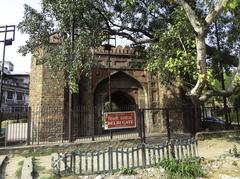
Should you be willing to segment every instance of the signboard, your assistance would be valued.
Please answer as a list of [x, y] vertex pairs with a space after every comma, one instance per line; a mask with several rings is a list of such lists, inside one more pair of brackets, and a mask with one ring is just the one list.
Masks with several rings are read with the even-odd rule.
[[112, 129], [119, 129], [132, 128], [136, 128], [136, 115], [135, 111], [128, 111], [126, 112], [108, 112], [104, 113], [104, 128], [105, 130]]

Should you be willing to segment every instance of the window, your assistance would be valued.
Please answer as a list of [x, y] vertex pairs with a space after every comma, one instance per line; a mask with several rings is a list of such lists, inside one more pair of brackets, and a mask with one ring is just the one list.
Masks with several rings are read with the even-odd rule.
[[7, 91], [7, 99], [12, 100], [13, 98], [13, 91]]
[[23, 100], [23, 93], [17, 93], [17, 100]]

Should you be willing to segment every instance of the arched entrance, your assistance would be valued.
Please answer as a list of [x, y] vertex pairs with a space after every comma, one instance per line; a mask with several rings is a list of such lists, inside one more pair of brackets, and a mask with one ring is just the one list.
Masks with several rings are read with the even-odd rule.
[[[123, 90], [118, 90], [120, 91], [116, 91], [112, 93], [111, 94], [111, 98], [112, 108], [113, 106], [112, 111], [128, 111], [135, 110], [136, 106], [137, 106], [134, 98], [127, 93], [127, 92]], [[109, 101], [109, 95], [107, 95], [104, 99], [104, 104], [108, 103]]]
[[[131, 76], [121, 71], [120, 71], [113, 73], [111, 76], [111, 89], [109, 93], [109, 82], [108, 78], [106, 78], [99, 82], [94, 92], [94, 105], [96, 106], [94, 114], [95, 134], [102, 134], [106, 132], [108, 132], [103, 129], [102, 125], [102, 121], [103, 113], [113, 111], [111, 112], [118, 111], [134, 111], [138, 107], [141, 102], [141, 100], [144, 104], [145, 97], [143, 88], [140, 82], [135, 79]], [[137, 129], [118, 129], [118, 131], [124, 131], [128, 130], [129, 132]], [[109, 95], [111, 95], [111, 101], [112, 107], [110, 104], [109, 99]]]

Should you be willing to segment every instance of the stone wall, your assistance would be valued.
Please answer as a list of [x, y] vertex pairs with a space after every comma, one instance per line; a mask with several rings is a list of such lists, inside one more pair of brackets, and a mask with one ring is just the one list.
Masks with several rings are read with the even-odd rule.
[[38, 64], [34, 58], [32, 58], [30, 77], [30, 87], [29, 102], [30, 106], [42, 106], [47, 107], [45, 106], [63, 108], [64, 106], [64, 95], [65, 91], [64, 86], [64, 73], [62, 72], [56, 72], [56, 73], [50, 70], [49, 69], [46, 65]]
[[[64, 100], [65, 96], [64, 83], [64, 76], [62, 72], [54, 73], [45, 65], [37, 64], [36, 59], [32, 58], [30, 78], [30, 87], [29, 104], [31, 108], [31, 119], [33, 122], [33, 136], [35, 137], [35, 141], [38, 140], [52, 140], [52, 139], [63, 135], [64, 113]], [[40, 136], [37, 139], [36, 136]]]

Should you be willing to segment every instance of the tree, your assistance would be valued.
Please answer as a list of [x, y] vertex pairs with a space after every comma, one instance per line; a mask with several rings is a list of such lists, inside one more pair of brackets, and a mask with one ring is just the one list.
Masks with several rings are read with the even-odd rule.
[[[223, 96], [228, 96], [232, 94], [238, 90], [239, 84], [239, 66], [236, 71], [234, 79], [233, 79], [231, 84], [227, 90], [223, 90], [209, 89], [210, 85], [208, 85], [209, 74], [207, 68], [207, 48], [205, 42], [206, 36], [208, 32], [210, 26], [213, 22], [217, 20], [218, 16], [225, 8], [229, 7], [235, 9], [239, 5], [239, 1], [232, 0], [212, 1], [207, 1], [206, 5], [200, 1], [194, 2], [182, 0], [173, 0], [173, 2], [178, 5], [184, 10], [193, 30], [192, 32], [195, 34], [196, 52], [196, 56], [197, 80], [194, 86], [188, 93], [192, 100], [197, 102], [200, 101], [206, 101], [209, 97], [222, 95]], [[177, 54], [174, 55], [174, 61], [176, 65], [176, 59], [180, 59], [180, 63], [184, 64], [183, 62], [187, 59], [183, 57], [188, 54], [177, 51]], [[137, 1], [127, 1], [131, 6]], [[179, 42], [184, 45], [180, 37]], [[170, 68], [173, 63], [169, 63]], [[212, 52], [212, 48], [208, 51]], [[181, 57], [177, 57], [182, 53]], [[208, 89], [205, 88], [208, 87]]]
[[[220, 95], [228, 96], [235, 92], [238, 88], [239, 76], [239, 67], [237, 68], [233, 82], [227, 90], [218, 90], [213, 88], [209, 82], [212, 77], [212, 71], [208, 70], [207, 53], [210, 57], [209, 60], [213, 61], [217, 59], [211, 58], [219, 51], [212, 46], [206, 45], [205, 40], [209, 31], [211, 24], [217, 20], [221, 12], [226, 11], [230, 6], [235, 12], [239, 3], [237, 0], [221, 0], [217, 1], [213, 0], [204, 1], [168, 0], [159, 1], [155, 0], [107, 0], [103, 1], [99, 0], [94, 1], [86, 0], [56, 1], [46, 0], [42, 0], [43, 8], [43, 12], [39, 13], [27, 6], [26, 7], [24, 21], [18, 25], [21, 31], [30, 34], [30, 39], [25, 47], [20, 50], [22, 52], [34, 52], [37, 46], [46, 50], [50, 55], [50, 59], [41, 57], [40, 61], [48, 63], [50, 67], [56, 67], [68, 71], [68, 74], [73, 74], [69, 79], [75, 78], [77, 74], [73, 71], [87, 71], [91, 66], [93, 60], [87, 61], [85, 60], [91, 56], [89, 49], [99, 46], [104, 38], [104, 32], [106, 31], [110, 34], [118, 35], [126, 38], [130, 40], [136, 45], [141, 45], [148, 44], [148, 58], [150, 62], [148, 69], [154, 71], [155, 67], [161, 66], [163, 75], [166, 72], [165, 76], [179, 76], [189, 79], [186, 86], [191, 88], [187, 93], [194, 102], [205, 101], [211, 96]], [[238, 59], [232, 54], [223, 51], [217, 54], [224, 56], [223, 63], [228, 64], [238, 65]], [[49, 46], [49, 36], [57, 32], [60, 45], [56, 47]], [[67, 58], [72, 51], [74, 57], [70, 67], [66, 63]], [[72, 45], [70, 37], [74, 37], [75, 45], [71, 50]], [[74, 27], [74, 35], [71, 35], [71, 27]], [[239, 16], [234, 19], [239, 23]], [[236, 38], [237, 34], [232, 38]]]
[[42, 11], [38, 12], [26, 4], [23, 21], [19, 23], [18, 28], [22, 33], [27, 33], [30, 37], [25, 46], [20, 47], [19, 51], [24, 55], [31, 52], [39, 64], [46, 64], [52, 71], [63, 71], [66, 75], [66, 80], [72, 91], [76, 90], [75, 80], [81, 73], [88, 73], [94, 63], [93, 55], [91, 49], [99, 47], [104, 39], [105, 36], [102, 27], [103, 20], [99, 14], [92, 7], [91, 1], [87, 0], [83, 0], [79, 1], [75, 0], [70, 1], [60, 0], [42, 0]]
[[189, 96], [190, 96], [195, 100], [204, 100], [209, 97], [215, 95], [224, 95], [226, 96], [231, 94], [235, 91], [239, 84], [239, 69], [238, 69], [230, 87], [226, 90], [217, 91], [213, 90], [209, 90], [203, 94], [204, 93], [202, 93], [206, 85], [207, 81], [207, 76], [206, 47], [205, 40], [207, 31], [209, 27], [217, 18], [219, 14], [230, 1], [226, 0], [220, 1], [218, 1], [215, 5], [213, 1], [214, 7], [207, 11], [209, 11], [205, 18], [199, 18], [196, 14], [187, 2], [183, 0], [175, 0], [174, 2], [180, 5], [184, 9], [191, 24], [196, 34], [195, 40], [196, 40], [197, 59], [196, 59], [198, 74], [198, 79], [196, 85], [189, 92]]
[[[157, 66], [162, 66], [162, 72], [167, 69], [173, 72], [181, 73], [183, 68], [187, 69], [184, 72], [186, 76], [194, 75], [193, 80], [190, 80], [190, 85], [195, 85], [188, 91], [188, 95], [191, 97], [192, 101], [198, 102], [207, 100], [210, 96], [228, 96], [237, 91], [238, 90], [239, 72], [237, 69], [235, 73], [236, 74], [231, 84], [227, 90], [222, 90], [214, 89], [210, 83], [213, 78], [212, 71], [208, 70], [207, 57], [207, 52], [209, 52], [210, 58], [211, 61], [218, 60], [211, 57], [217, 53], [225, 58], [222, 63], [238, 66], [238, 59], [226, 52], [220, 52], [215, 48], [206, 44], [205, 42], [209, 29], [210, 25], [218, 19], [220, 13], [222, 13], [230, 8], [235, 10], [239, 3], [237, 0], [205, 1], [188, 1], [180, 0], [166, 1], [142, 0], [138, 1], [132, 0], [126, 0], [125, 3], [122, 1], [107, 1], [110, 9], [114, 10], [115, 14], [112, 18], [105, 14], [106, 10], [102, 10], [101, 13], [107, 25], [106, 26], [114, 33], [125, 37], [131, 40], [136, 44], [150, 43], [150, 51], [152, 58], [157, 58], [157, 63], [153, 63], [153, 66], [149, 66], [150, 70]], [[171, 47], [167, 48], [159, 43], [165, 44], [166, 46], [170, 39], [170, 44], [176, 53], [171, 53]], [[159, 57], [165, 59], [165, 63], [159, 60]], [[196, 67], [190, 66], [187, 68], [185, 64], [190, 64]], [[170, 32], [173, 37], [177, 38], [168, 38]], [[196, 54], [196, 58], [193, 62], [192, 59]], [[184, 17], [182, 16], [181, 11], [184, 11]], [[189, 24], [185, 22], [187, 17]], [[188, 27], [191, 31], [187, 32], [182, 31], [188, 31]], [[159, 49], [159, 44], [163, 47]], [[170, 68], [174, 66], [178, 68]], [[192, 40], [194, 36], [194, 43]]]

